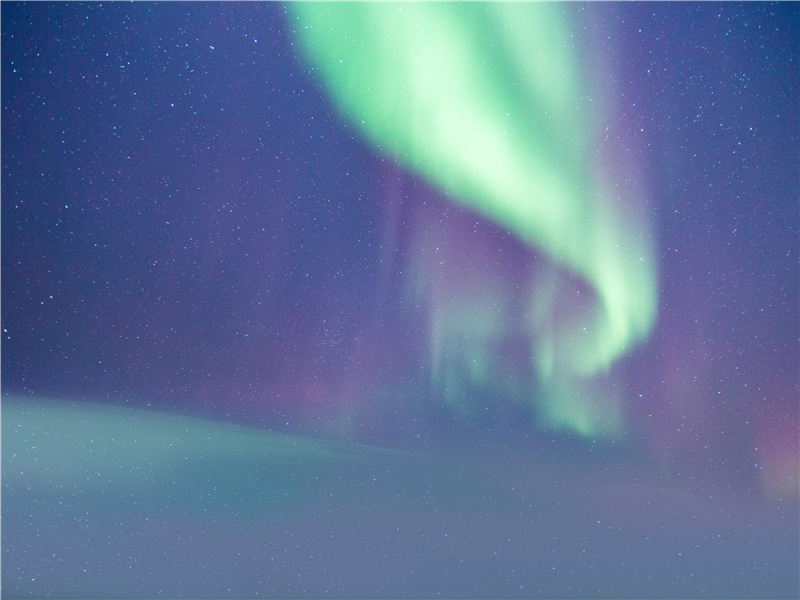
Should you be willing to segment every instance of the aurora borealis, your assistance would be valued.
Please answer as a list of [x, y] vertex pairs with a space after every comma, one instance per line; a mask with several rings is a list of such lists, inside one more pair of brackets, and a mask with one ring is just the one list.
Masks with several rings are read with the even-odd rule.
[[798, 277], [798, 4], [576, 3], [176, 3], [92, 4], [2, 3], [2, 584], [4, 597], [617, 597], [796, 597], [798, 590], [798, 431], [800, 296]]
[[[571, 388], [573, 378], [585, 378], [607, 370], [615, 359], [647, 335], [656, 317], [656, 279], [651, 236], [642, 218], [642, 200], [614, 198], [621, 186], [606, 180], [601, 158], [594, 160], [592, 123], [602, 122], [585, 86], [581, 59], [569, 44], [571, 28], [562, 6], [551, 4], [398, 5], [393, 3], [357, 5], [307, 3], [294, 5], [299, 36], [338, 105], [368, 140], [413, 172], [421, 174], [448, 197], [496, 223], [590, 283], [596, 300], [570, 310], [575, 313], [556, 317], [555, 302], [560, 286], [555, 280], [530, 281], [525, 315], [519, 315], [517, 327], [530, 335], [536, 369], [546, 391], [527, 392], [545, 414], [542, 419], [592, 436], [604, 428], [594, 425], [596, 408], [579, 399], [580, 391]], [[459, 324], [452, 330], [449, 315], [433, 315], [434, 361], [449, 360], [459, 351]], [[493, 342], [503, 332], [493, 332], [482, 342]], [[475, 351], [485, 355], [491, 348], [482, 347]], [[605, 104], [602, 91], [595, 105]]]

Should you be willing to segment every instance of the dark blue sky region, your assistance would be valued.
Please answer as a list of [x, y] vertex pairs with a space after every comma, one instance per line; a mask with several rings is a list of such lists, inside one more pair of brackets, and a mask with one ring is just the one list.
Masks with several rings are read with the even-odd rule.
[[[613, 313], [593, 278], [456, 195], [424, 165], [367, 135], [321, 66], [304, 51], [304, 14], [277, 3], [2, 3], [2, 208], [3, 584], [12, 596], [158, 595], [265, 596], [596, 596], [796, 596], [800, 331], [798, 256], [800, 50], [797, 3], [717, 3], [565, 4], [559, 44], [576, 57], [579, 72], [548, 75], [580, 82], [590, 145], [575, 151], [587, 161], [558, 165], [564, 187], [597, 180], [619, 193], [615, 227], [652, 252], [655, 309], [652, 324], [604, 369], [562, 379], [569, 357], [555, 355], [553, 382], [545, 367], [551, 325], [556, 349], [571, 348], [562, 334], [573, 315]], [[123, 559], [102, 558], [106, 575], [64, 577], [81, 571], [106, 544]], [[80, 545], [79, 514], [97, 506], [93, 533]], [[544, 106], [553, 81], [540, 76], [531, 106]], [[509, 41], [505, 34], [487, 17], [487, 39]], [[494, 86], [516, 90], [506, 71], [496, 71]], [[68, 548], [68, 562], [47, 561], [53, 548]], [[74, 427], [80, 442], [59, 437], [60, 423]], [[515, 62], [511, 43], [490, 60]], [[564, 121], [537, 115], [558, 136]], [[280, 444], [293, 445], [285, 463], [273, 457]], [[602, 236], [590, 214], [579, 230]], [[33, 476], [45, 463], [66, 475]], [[443, 23], [463, 9], [442, 4]], [[547, 315], [529, 326], [547, 296]], [[690, 551], [694, 571], [676, 563]], [[129, 474], [145, 466], [150, 476], [140, 481]], [[117, 420], [133, 424], [109, 438]], [[168, 438], [180, 449], [159, 455]], [[442, 528], [451, 528], [458, 541], [444, 541]], [[78, 483], [95, 472], [97, 488]], [[317, 548], [319, 571], [306, 554]], [[68, 469], [58, 457], [75, 451]], [[162, 557], [153, 549], [171, 539]]]

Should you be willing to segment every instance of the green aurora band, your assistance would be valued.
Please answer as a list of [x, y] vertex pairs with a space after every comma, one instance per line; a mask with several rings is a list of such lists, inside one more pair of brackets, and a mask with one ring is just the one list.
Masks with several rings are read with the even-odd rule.
[[531, 353], [542, 389], [529, 393], [544, 426], [573, 430], [587, 436], [618, 434], [622, 423], [618, 408], [587, 398], [580, 386], [607, 373], [612, 363], [650, 332], [655, 319], [657, 301], [653, 241], [638, 198], [630, 198], [630, 186], [608, 180], [614, 169], [600, 147], [603, 93], [588, 89], [585, 62], [579, 59], [567, 9], [555, 3], [299, 3], [287, 5], [301, 47], [338, 109], [366, 140], [457, 202], [492, 221], [551, 259], [553, 263], [586, 281], [595, 295], [591, 302], [578, 304], [566, 318], [546, 273], [532, 293], [524, 324], [533, 341]]

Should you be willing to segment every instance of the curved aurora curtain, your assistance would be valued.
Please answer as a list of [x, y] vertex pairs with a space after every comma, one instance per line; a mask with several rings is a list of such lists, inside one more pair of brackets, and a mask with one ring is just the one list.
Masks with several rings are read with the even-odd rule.
[[300, 3], [289, 3], [298, 41], [341, 114], [371, 143], [459, 203], [494, 222], [550, 258], [558, 267], [582, 278], [594, 292], [590, 302], [579, 303], [565, 318], [550, 285], [541, 285], [532, 294], [524, 325], [532, 336], [531, 356], [542, 387], [531, 400], [538, 407], [543, 424], [571, 429], [587, 435], [619, 431], [619, 415], [581, 396], [581, 383], [604, 373], [616, 359], [648, 334], [656, 315], [656, 283], [652, 244], [646, 221], [641, 216], [641, 198], [621, 198], [619, 188], [597, 143], [602, 93], [587, 88], [565, 10], [554, 3], [425, 3]]

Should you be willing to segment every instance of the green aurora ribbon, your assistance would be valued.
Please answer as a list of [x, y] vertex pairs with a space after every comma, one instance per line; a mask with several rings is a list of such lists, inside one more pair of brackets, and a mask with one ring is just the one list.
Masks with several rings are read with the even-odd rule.
[[648, 334], [655, 321], [657, 297], [653, 243], [640, 198], [621, 198], [631, 187], [608, 177], [614, 170], [598, 141], [603, 125], [603, 91], [589, 88], [585, 64], [579, 60], [568, 12], [556, 3], [297, 3], [288, 4], [298, 42], [338, 109], [366, 140], [457, 202], [496, 223], [589, 284], [595, 295], [590, 303], [583, 302], [565, 318], [554, 319], [557, 302], [552, 286], [541, 285], [531, 296], [526, 325], [537, 348], [532, 357], [542, 388], [530, 401], [537, 406], [542, 424], [590, 435], [619, 433], [619, 410], [588, 399], [576, 387], [608, 371], [612, 363]]

